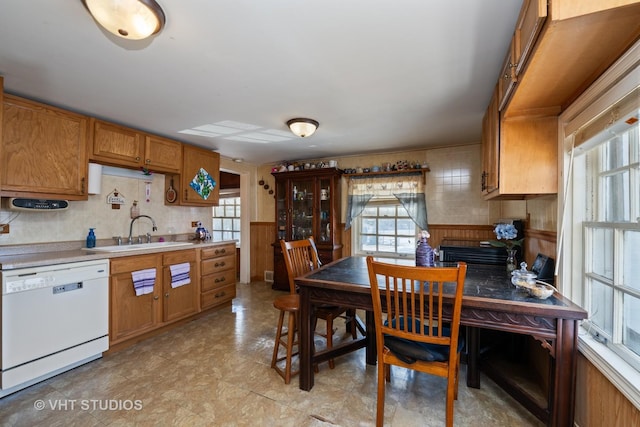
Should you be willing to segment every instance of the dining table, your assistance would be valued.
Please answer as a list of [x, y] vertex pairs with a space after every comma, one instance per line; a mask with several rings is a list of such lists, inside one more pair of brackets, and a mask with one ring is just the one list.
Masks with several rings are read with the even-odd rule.
[[[558, 292], [546, 299], [538, 299], [517, 288], [512, 284], [504, 266], [473, 264], [468, 264], [461, 310], [461, 326], [466, 328], [465, 358], [467, 366], [466, 383], [468, 387], [479, 388], [481, 363], [480, 350], [480, 330], [485, 329], [508, 332], [533, 337], [549, 355], [549, 382], [547, 396], [542, 403], [517, 387], [509, 387], [508, 383], [498, 383], [528, 410], [548, 426], [573, 426], [578, 330], [581, 321], [587, 317], [586, 311]], [[303, 390], [311, 390], [314, 385], [314, 365], [366, 347], [366, 364], [376, 365], [375, 328], [370, 284], [365, 256], [349, 256], [334, 261], [295, 279], [300, 295], [299, 353], [300, 361], [299, 387]], [[359, 318], [355, 319], [365, 333], [355, 339], [346, 341], [327, 349], [315, 351], [313, 343], [314, 307], [325, 304], [342, 306], [365, 311], [364, 324]], [[415, 265], [414, 259], [374, 258], [378, 261], [406, 265]], [[435, 265], [453, 265], [439, 262]]]

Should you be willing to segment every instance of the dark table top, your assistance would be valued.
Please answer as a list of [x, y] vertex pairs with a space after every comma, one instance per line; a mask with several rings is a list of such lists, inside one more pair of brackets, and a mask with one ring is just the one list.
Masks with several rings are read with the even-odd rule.
[[[507, 303], [513, 306], [527, 307], [533, 309], [556, 309], [566, 313], [569, 317], [586, 318], [587, 313], [568, 299], [557, 292], [547, 299], [543, 300], [531, 296], [524, 291], [516, 289], [511, 282], [504, 266], [468, 264], [465, 284], [463, 301], [487, 305], [494, 304], [498, 302]], [[360, 256], [351, 256], [336, 261], [295, 280], [301, 286], [311, 286], [365, 293], [370, 293], [369, 279], [366, 263], [366, 257]], [[399, 260], [387, 258], [376, 258], [377, 261], [406, 265], [415, 265], [413, 260]], [[441, 263], [442, 266], [455, 265], [451, 263]]]

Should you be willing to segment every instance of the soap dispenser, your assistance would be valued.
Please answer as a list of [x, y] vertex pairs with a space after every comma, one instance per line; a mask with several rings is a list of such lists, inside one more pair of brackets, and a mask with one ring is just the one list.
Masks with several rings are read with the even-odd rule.
[[94, 248], [96, 245], [96, 237], [94, 232], [94, 228], [90, 228], [86, 240], [86, 247], [89, 248]]
[[134, 219], [140, 215], [140, 209], [138, 205], [138, 201], [134, 199], [132, 207], [130, 209], [130, 215], [131, 219]]

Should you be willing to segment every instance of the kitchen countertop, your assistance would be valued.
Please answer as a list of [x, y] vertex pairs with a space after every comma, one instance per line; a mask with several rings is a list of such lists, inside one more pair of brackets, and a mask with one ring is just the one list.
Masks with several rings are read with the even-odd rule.
[[[233, 240], [226, 241], [213, 241], [193, 242], [192, 246], [156, 247], [145, 250], [118, 252], [95, 252], [82, 248], [81, 243], [75, 242], [45, 243], [41, 244], [6, 246], [0, 246], [0, 270], [8, 270], [43, 266], [100, 259], [109, 259], [122, 257], [183, 250], [215, 246], [232, 243], [237, 243]], [[107, 246], [98, 244], [97, 246]]]

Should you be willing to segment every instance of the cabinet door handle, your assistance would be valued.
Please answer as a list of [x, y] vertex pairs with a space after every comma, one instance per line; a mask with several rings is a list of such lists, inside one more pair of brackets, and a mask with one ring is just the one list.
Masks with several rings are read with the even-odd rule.
[[223, 278], [218, 278], [214, 280], [214, 283], [220, 283], [225, 281], [225, 277], [221, 277]]
[[227, 264], [225, 262], [221, 262], [219, 263], [215, 263], [215, 267], [223, 267]]
[[140, 157], [138, 155], [135, 159], [136, 161], [140, 161]]
[[159, 298], [156, 294], [153, 299], [156, 300], [160, 299]]
[[169, 297], [169, 293], [167, 293], [169, 292], [165, 293], [165, 298], [168, 298]]
[[151, 160], [149, 159], [145, 159], [145, 163], [148, 164], [152, 163], [151, 162]]
[[216, 292], [215, 297], [218, 298], [226, 295], [226, 292], [222, 291], [224, 292], [217, 293]]

